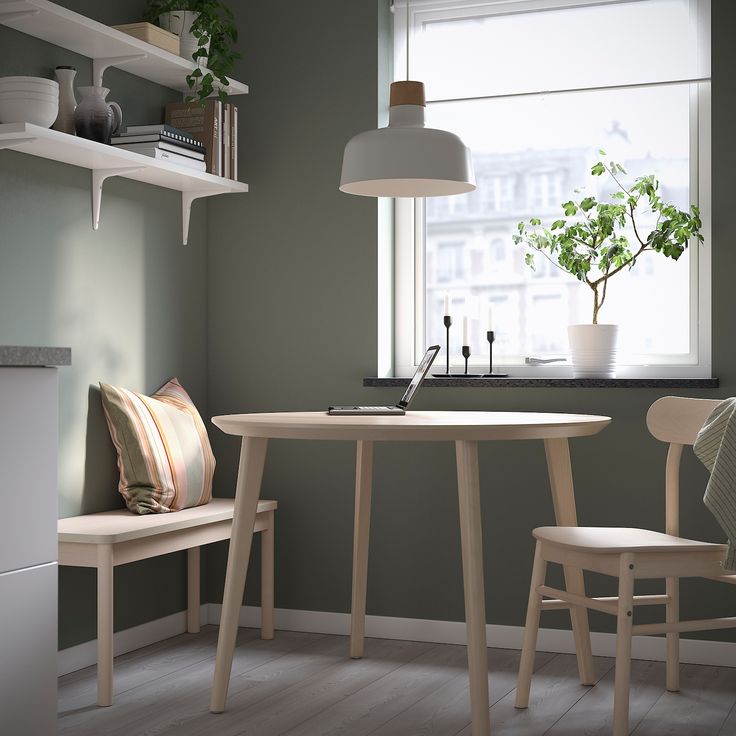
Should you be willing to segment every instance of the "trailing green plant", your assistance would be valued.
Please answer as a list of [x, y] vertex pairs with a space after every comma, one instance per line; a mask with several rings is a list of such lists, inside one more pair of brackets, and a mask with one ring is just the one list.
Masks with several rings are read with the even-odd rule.
[[[196, 100], [203, 104], [214, 92], [223, 102], [228, 98], [222, 87], [229, 85], [229, 77], [233, 72], [235, 61], [241, 56], [233, 48], [238, 38], [238, 34], [233, 13], [221, 0], [147, 0], [146, 20], [157, 22], [160, 15], [167, 12], [188, 11], [198, 13], [198, 17], [191, 26], [191, 32], [198, 40], [198, 47], [192, 56], [193, 61], [198, 65], [185, 78], [191, 93], [187, 98], [188, 101]], [[205, 61], [207, 69], [203, 70], [200, 64], [204, 65]]]
[[[606, 300], [609, 280], [626, 268], [631, 270], [642, 255], [651, 251], [677, 261], [693, 239], [703, 243], [699, 208], [691, 204], [689, 212], [679, 210], [675, 205], [664, 202], [659, 195], [659, 181], [652, 175], [638, 177], [627, 187], [619, 177], [628, 175], [623, 166], [614, 162], [597, 161], [590, 170], [593, 176], [609, 175], [617, 187], [609, 202], [599, 202], [594, 196], [587, 196], [577, 201], [570, 200], [562, 204], [564, 218], [554, 220], [548, 228], [536, 217], [518, 224], [518, 233], [513, 236], [513, 242], [528, 249], [525, 260], [527, 266], [535, 269], [535, 254], [539, 253], [561, 270], [572, 275], [593, 291], [593, 308], [592, 323], [597, 325], [599, 313]], [[641, 234], [636, 219], [642, 208], [657, 215], [654, 229], [646, 235]], [[630, 228], [634, 238], [633, 245], [624, 232]], [[605, 150], [598, 153], [606, 157]]]

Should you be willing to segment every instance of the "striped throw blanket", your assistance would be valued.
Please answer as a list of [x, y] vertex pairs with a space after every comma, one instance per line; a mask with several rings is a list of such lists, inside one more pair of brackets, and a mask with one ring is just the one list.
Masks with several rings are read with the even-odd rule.
[[718, 405], [708, 418], [699, 432], [693, 448], [696, 455], [711, 473], [704, 497], [704, 502], [726, 534], [729, 540], [729, 545], [724, 567], [729, 570], [736, 570], [736, 398], [729, 398]]

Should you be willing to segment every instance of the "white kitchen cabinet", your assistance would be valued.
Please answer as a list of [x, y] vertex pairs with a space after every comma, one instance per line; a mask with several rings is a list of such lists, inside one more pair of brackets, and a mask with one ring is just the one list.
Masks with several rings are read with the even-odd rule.
[[57, 703], [57, 673], [56, 662], [57, 636], [57, 599], [58, 571], [56, 562], [0, 574], [0, 733], [10, 736], [51, 736], [56, 733]]
[[0, 734], [10, 736], [51, 736], [56, 733], [57, 699], [58, 598], [57, 531], [58, 505], [57, 473], [58, 459], [58, 369], [49, 366], [70, 364], [70, 350], [61, 348], [0, 347]]
[[57, 560], [56, 528], [58, 515], [57, 469], [58, 423], [58, 381], [56, 368], [34, 367], [0, 367], [0, 509], [0, 573], [50, 562]]

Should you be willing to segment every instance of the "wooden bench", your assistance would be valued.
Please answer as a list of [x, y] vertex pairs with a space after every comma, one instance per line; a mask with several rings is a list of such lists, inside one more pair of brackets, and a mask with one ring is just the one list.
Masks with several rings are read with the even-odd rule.
[[[67, 518], [58, 520], [59, 565], [97, 568], [97, 628], [98, 706], [110, 706], [113, 700], [113, 568], [118, 565], [186, 549], [188, 553], [188, 591], [187, 632], [198, 633], [200, 626], [200, 546], [231, 538], [234, 499], [213, 499], [209, 504], [172, 513], [136, 515], [125, 509]], [[261, 636], [265, 639], [273, 639], [274, 513], [277, 507], [277, 501], [260, 500], [253, 532], [261, 532]]]

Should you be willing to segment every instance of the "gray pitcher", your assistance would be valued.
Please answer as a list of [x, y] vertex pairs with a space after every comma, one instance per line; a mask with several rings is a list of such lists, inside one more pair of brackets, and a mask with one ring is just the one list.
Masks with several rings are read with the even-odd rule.
[[94, 86], [89, 87], [81, 87], [77, 89], [83, 98], [76, 108], [74, 115], [75, 128], [77, 136], [110, 145], [112, 135], [120, 132], [122, 128], [122, 112], [120, 106], [114, 102], [107, 103], [105, 98], [109, 92], [109, 88]]

